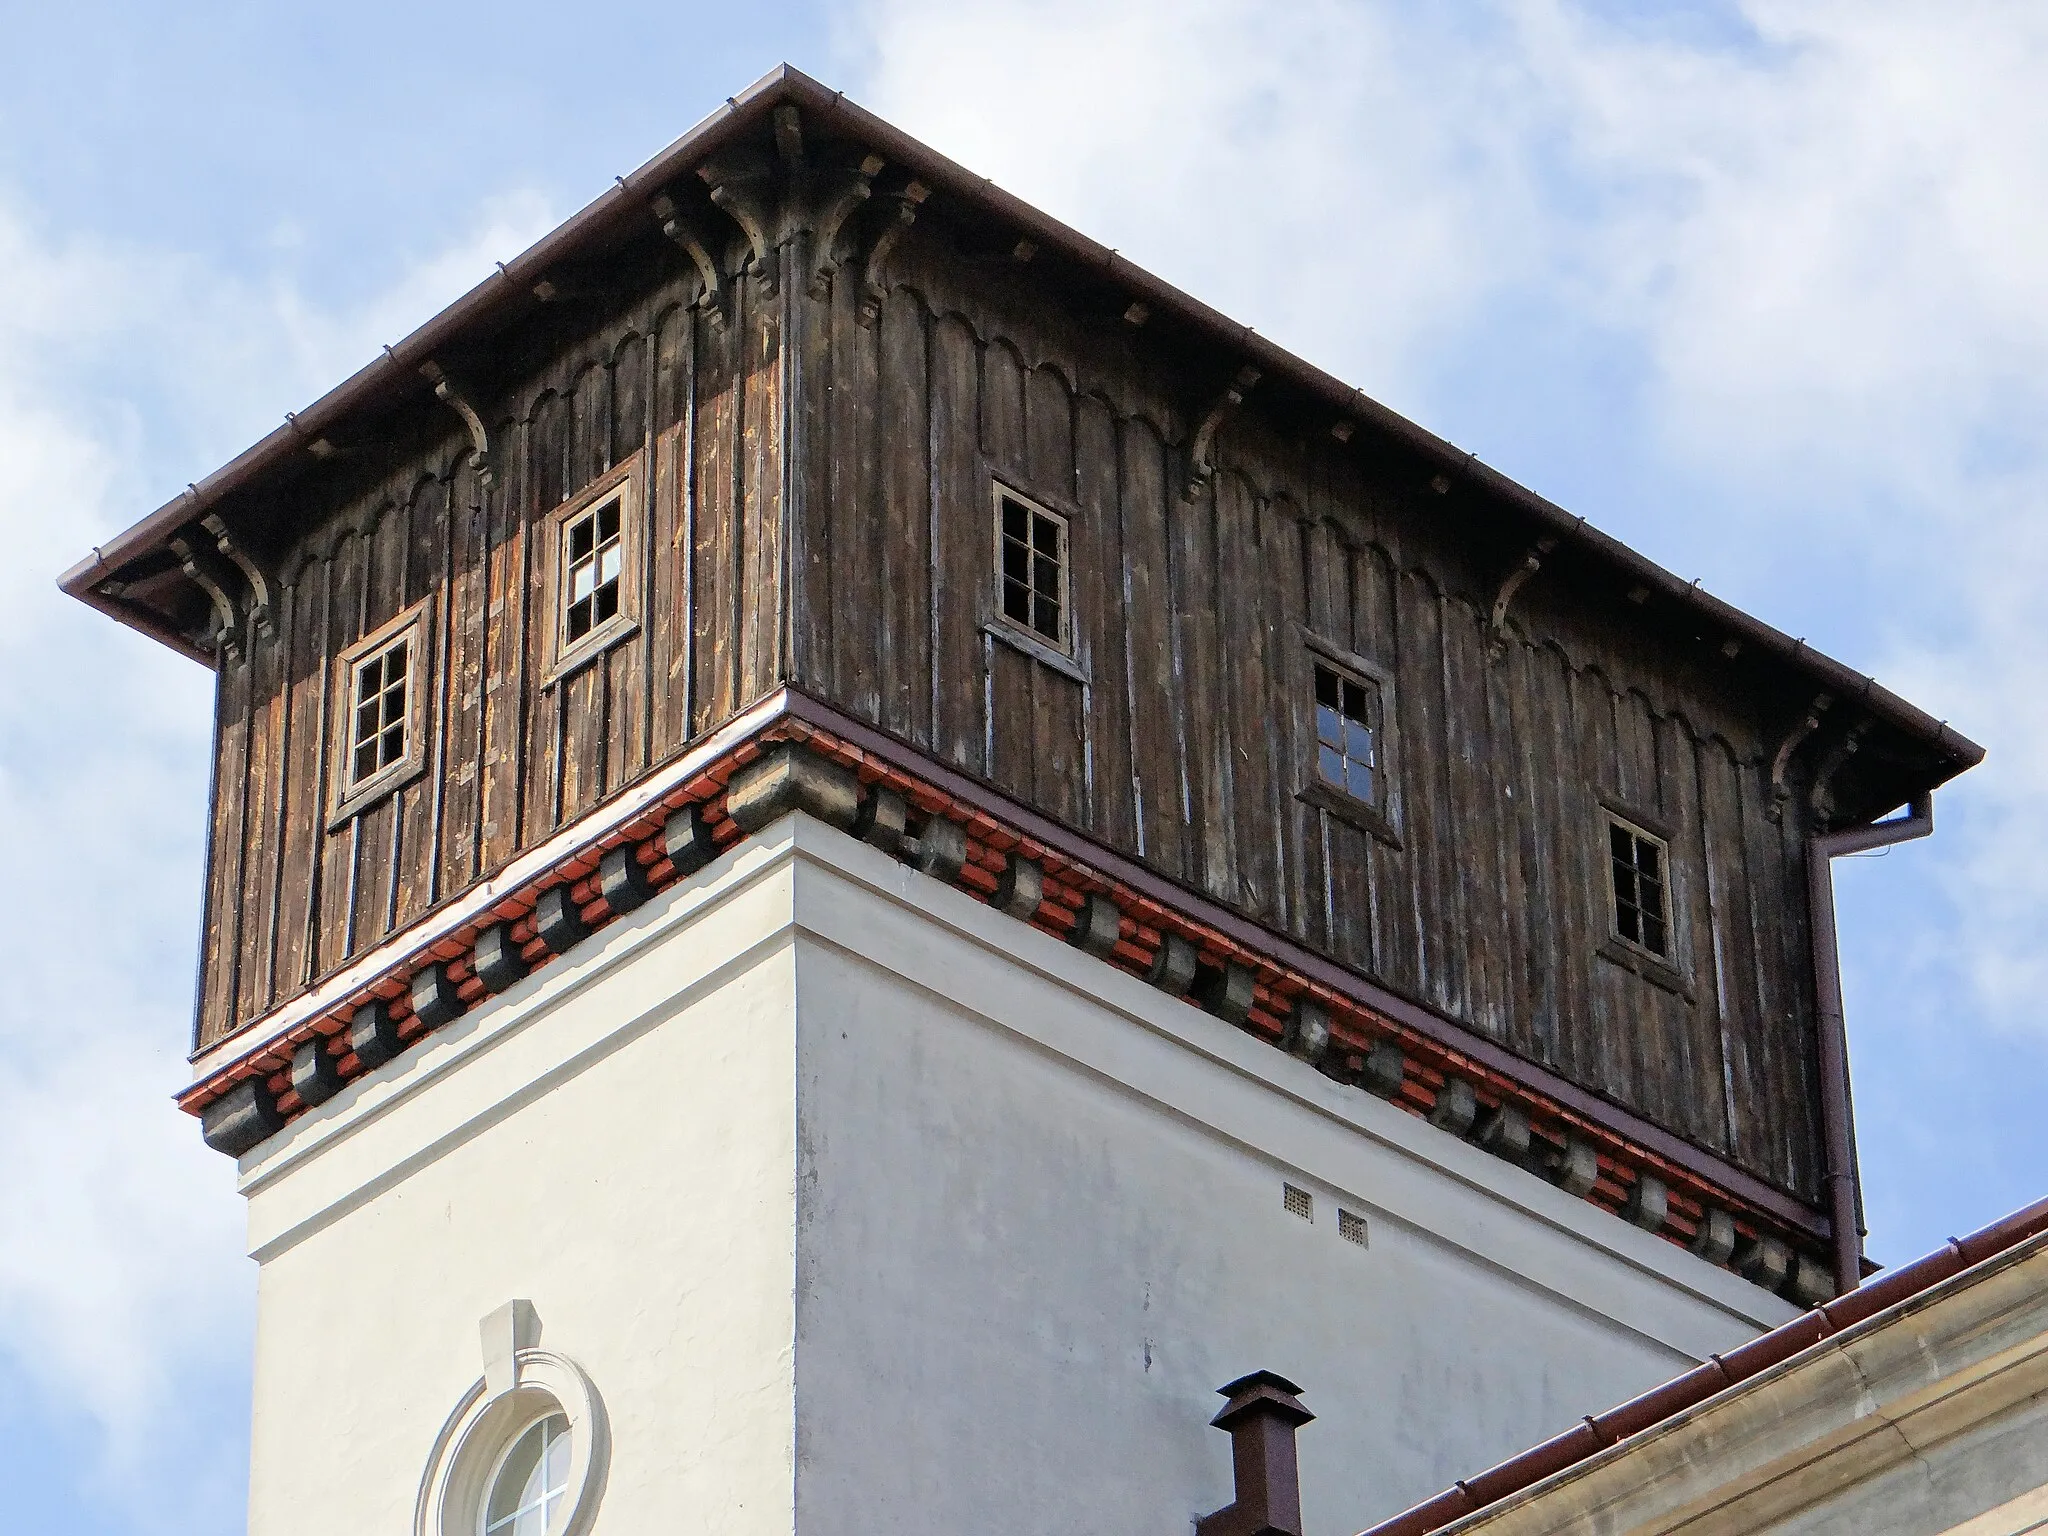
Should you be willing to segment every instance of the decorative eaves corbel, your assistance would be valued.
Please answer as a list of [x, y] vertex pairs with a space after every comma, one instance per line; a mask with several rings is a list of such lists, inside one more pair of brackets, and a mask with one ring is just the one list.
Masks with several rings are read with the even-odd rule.
[[1770, 773], [1770, 802], [1765, 808], [1766, 819], [1775, 825], [1782, 820], [1783, 808], [1792, 793], [1786, 778], [1792, 757], [1805, 740], [1820, 728], [1822, 717], [1834, 701], [1829, 693], [1823, 692], [1816, 695], [1805, 714], [1785, 735], [1773, 756]]
[[1211, 486], [1215, 474], [1214, 451], [1216, 437], [1226, 417], [1242, 404], [1245, 396], [1262, 376], [1257, 368], [1244, 366], [1238, 371], [1231, 383], [1210, 405], [1199, 421], [1189, 451], [1189, 470], [1183, 498], [1192, 501]]
[[1518, 564], [1507, 573], [1497, 591], [1488, 622], [1488, 659], [1497, 662], [1505, 656], [1508, 642], [1507, 617], [1512, 601], [1522, 587], [1541, 569], [1543, 560], [1556, 546], [1556, 539], [1547, 537], [1537, 541]]
[[700, 167], [698, 174], [706, 185], [712, 202], [737, 223], [750, 245], [749, 269], [757, 278], [765, 295], [772, 297], [777, 289], [774, 255], [773, 173], [764, 168], [735, 168], [713, 163]]
[[1862, 738], [1875, 727], [1875, 719], [1866, 716], [1851, 726], [1827, 752], [1816, 766], [1808, 802], [1816, 824], [1824, 828], [1832, 823], [1835, 810], [1831, 783], [1844, 762], [1859, 750]]
[[471, 403], [470, 398], [446, 373], [438, 363], [428, 360], [421, 365], [419, 372], [433, 384], [435, 394], [459, 416], [468, 430], [472, 442], [471, 467], [476, 470], [480, 483], [485, 486], [491, 485], [496, 476], [487, 429], [481, 416]]
[[887, 289], [881, 278], [882, 268], [893, 246], [915, 221], [920, 207], [929, 195], [929, 188], [913, 179], [898, 193], [893, 195], [894, 217], [889, 219], [868, 252], [864, 263], [858, 320], [865, 328], [875, 325], [887, 295]]
[[241, 642], [240, 616], [231, 593], [233, 578], [195, 530], [187, 529], [168, 540], [169, 548], [178, 559], [183, 573], [203, 591], [212, 605], [215, 621], [213, 637], [221, 654], [231, 658], [239, 650]]
[[702, 287], [697, 306], [718, 326], [724, 323], [724, 294], [722, 273], [700, 233], [688, 220], [673, 199], [664, 194], [651, 199], [650, 210], [660, 222], [663, 235], [687, 254], [698, 270]]
[[854, 168], [844, 173], [838, 190], [821, 210], [814, 234], [812, 272], [808, 288], [812, 297], [822, 299], [828, 294], [838, 263], [834, 253], [839, 234], [852, 214], [872, 196], [874, 178], [887, 163], [879, 156], [868, 155]]
[[217, 550], [235, 564], [249, 585], [250, 597], [248, 617], [256, 627], [268, 632], [272, 627], [274, 604], [270, 581], [261, 564], [234, 535], [217, 513], [209, 513], [201, 519], [201, 526], [214, 537]]

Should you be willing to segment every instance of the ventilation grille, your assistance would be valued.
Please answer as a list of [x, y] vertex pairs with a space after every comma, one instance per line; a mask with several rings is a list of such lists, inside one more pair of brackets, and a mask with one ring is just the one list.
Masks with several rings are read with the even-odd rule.
[[1357, 1213], [1340, 1208], [1338, 1215], [1338, 1233], [1343, 1239], [1363, 1247], [1368, 1245], [1368, 1229], [1365, 1217]]
[[1313, 1198], [1310, 1193], [1291, 1184], [1283, 1184], [1283, 1201], [1285, 1209], [1290, 1213], [1306, 1220], [1313, 1221]]

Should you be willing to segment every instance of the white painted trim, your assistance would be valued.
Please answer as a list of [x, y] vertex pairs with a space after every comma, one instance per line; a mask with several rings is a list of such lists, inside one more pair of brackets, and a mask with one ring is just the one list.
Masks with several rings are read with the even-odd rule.
[[727, 723], [686, 754], [515, 859], [506, 868], [395, 935], [325, 981], [191, 1057], [195, 1084], [248, 1056], [257, 1054], [299, 1025], [326, 1012], [403, 960], [470, 922], [506, 896], [576, 852], [633, 819], [787, 710], [787, 692], [779, 689]]

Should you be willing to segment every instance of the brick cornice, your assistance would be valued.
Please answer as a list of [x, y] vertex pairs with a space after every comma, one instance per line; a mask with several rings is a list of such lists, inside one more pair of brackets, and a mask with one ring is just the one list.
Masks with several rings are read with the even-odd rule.
[[699, 746], [311, 990], [194, 1057], [195, 1081], [178, 1097], [223, 1151], [244, 1152], [340, 1085], [574, 944], [788, 809], [803, 809], [1310, 1062], [1324, 1072], [1475, 1141], [1597, 1204], [1777, 1290], [1810, 1286], [1828, 1234], [1824, 1216], [1744, 1170], [1549, 1072], [1411, 999], [1404, 998], [800, 692], [786, 688], [765, 697]]

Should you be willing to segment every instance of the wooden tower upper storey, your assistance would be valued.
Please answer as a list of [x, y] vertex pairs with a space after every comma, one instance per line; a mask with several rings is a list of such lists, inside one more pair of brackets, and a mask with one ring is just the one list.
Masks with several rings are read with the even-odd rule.
[[1438, 439], [942, 158], [787, 68], [760, 82], [405, 341], [63, 578], [66, 590], [218, 671], [216, 761], [190, 1107], [227, 1151], [254, 1141], [790, 808], [802, 808], [1600, 1203], [1775, 1287], [1819, 1288], [1842, 1255], [1850, 1154], [1820, 835], [1869, 824], [1977, 762], [1981, 749], [1868, 680], [1689, 586]]

